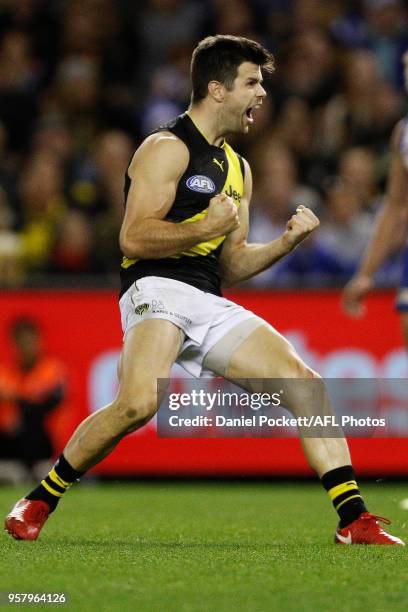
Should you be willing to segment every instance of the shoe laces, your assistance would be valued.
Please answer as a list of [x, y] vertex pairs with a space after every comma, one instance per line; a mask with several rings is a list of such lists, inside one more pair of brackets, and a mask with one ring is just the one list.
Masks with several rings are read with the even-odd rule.
[[386, 525], [390, 525], [391, 521], [387, 518], [372, 514], [367, 512], [360, 515], [359, 519], [366, 521], [367, 521], [365, 524], [365, 528], [368, 529], [373, 525], [373, 521], [380, 529], [382, 528], [379, 526], [379, 522], [380, 522]]

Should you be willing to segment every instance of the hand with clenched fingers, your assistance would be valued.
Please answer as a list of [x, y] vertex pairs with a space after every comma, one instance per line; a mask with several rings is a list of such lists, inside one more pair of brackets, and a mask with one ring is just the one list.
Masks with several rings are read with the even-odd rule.
[[213, 197], [210, 201], [206, 218], [205, 219], [205, 223], [210, 232], [214, 232], [220, 236], [234, 231], [239, 225], [238, 210], [231, 197], [227, 196], [224, 192]]
[[282, 239], [286, 247], [290, 250], [294, 249], [297, 245], [309, 236], [309, 234], [319, 226], [320, 222], [314, 213], [308, 208], [300, 204], [296, 209], [295, 213], [288, 222], [284, 234], [282, 235]]

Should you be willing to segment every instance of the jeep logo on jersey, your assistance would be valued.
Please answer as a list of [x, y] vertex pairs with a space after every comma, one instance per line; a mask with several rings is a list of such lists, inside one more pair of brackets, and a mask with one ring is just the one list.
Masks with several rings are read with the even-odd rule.
[[234, 200], [238, 202], [240, 204], [242, 195], [235, 190], [233, 190], [231, 185], [230, 184], [228, 190], [225, 190], [225, 193]]
[[195, 175], [187, 179], [186, 184], [188, 188], [196, 192], [209, 194], [215, 192], [215, 185], [213, 181], [209, 178], [205, 176], [201, 175]]

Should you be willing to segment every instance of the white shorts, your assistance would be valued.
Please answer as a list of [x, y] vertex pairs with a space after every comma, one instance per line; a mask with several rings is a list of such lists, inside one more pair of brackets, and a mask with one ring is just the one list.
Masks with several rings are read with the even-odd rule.
[[161, 277], [149, 276], [138, 280], [124, 293], [119, 302], [122, 326], [124, 336], [133, 327], [143, 321], [153, 319], [164, 319], [172, 322], [185, 333], [185, 339], [176, 362], [193, 376], [210, 375], [210, 371], [203, 369], [203, 361], [208, 352], [225, 336], [234, 328], [244, 322], [253, 318], [254, 322], [253, 329], [266, 323], [256, 315], [231, 301], [200, 290], [188, 284], [175, 280]]

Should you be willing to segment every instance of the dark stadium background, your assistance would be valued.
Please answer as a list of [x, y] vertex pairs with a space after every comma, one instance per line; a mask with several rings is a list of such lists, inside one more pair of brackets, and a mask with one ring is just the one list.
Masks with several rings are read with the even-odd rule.
[[[367, 317], [353, 322], [340, 311], [339, 290], [350, 277], [362, 253], [383, 198], [390, 153], [389, 140], [393, 125], [406, 111], [401, 56], [408, 47], [408, 3], [395, 0], [338, 1], [298, 0], [154, 0], [137, 2], [120, 0], [22, 0], [0, 3], [0, 369], [13, 359], [7, 328], [16, 315], [32, 315], [41, 325], [47, 350], [66, 364], [69, 382], [68, 398], [47, 423], [59, 451], [78, 421], [110, 399], [115, 389], [114, 369], [122, 338], [116, 302], [120, 256], [117, 239], [123, 212], [123, 176], [133, 150], [154, 127], [186, 109], [189, 101], [189, 59], [198, 39], [220, 31], [258, 39], [275, 53], [277, 71], [266, 83], [268, 97], [248, 137], [234, 139], [234, 145], [250, 161], [254, 174], [251, 241], [264, 242], [278, 235], [299, 202], [311, 207], [321, 219], [321, 226], [302, 248], [231, 295], [276, 325], [325, 377], [405, 378], [408, 370], [397, 317], [393, 309], [394, 291], [401, 273], [401, 249], [380, 271], [377, 281], [382, 290], [370, 299]], [[96, 470], [105, 474], [262, 475], [310, 475], [296, 440], [208, 441], [158, 441], [153, 424], [124, 441], [116, 453]], [[407, 424], [403, 421], [393, 440], [351, 441], [357, 469], [365, 475], [407, 473], [408, 467], [404, 455]], [[3, 402], [0, 406], [0, 422], [5, 429], [12, 421]], [[387, 409], [401, 411], [400, 403], [391, 402]], [[404, 245], [402, 232], [395, 245]]]

